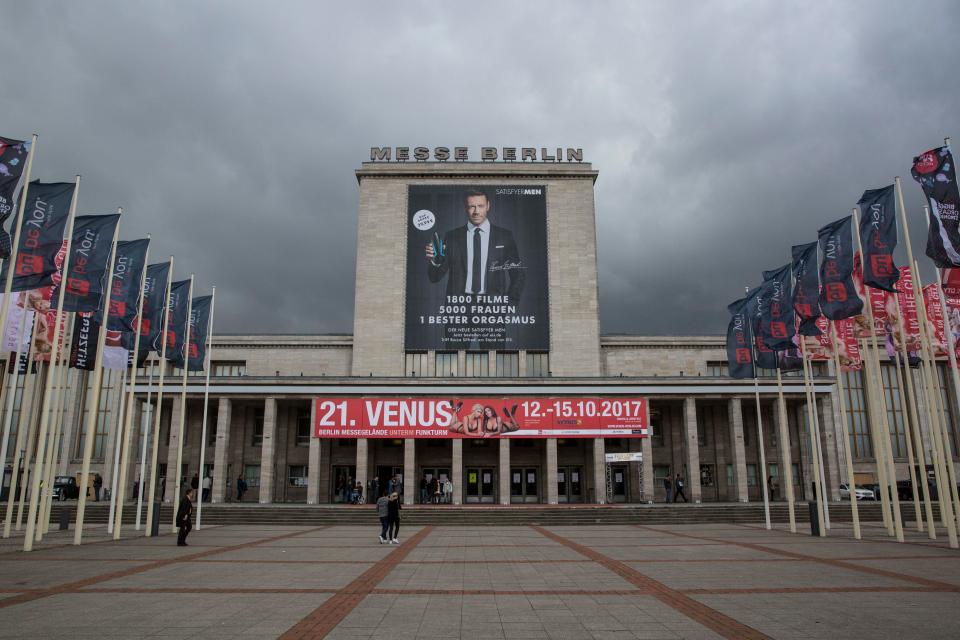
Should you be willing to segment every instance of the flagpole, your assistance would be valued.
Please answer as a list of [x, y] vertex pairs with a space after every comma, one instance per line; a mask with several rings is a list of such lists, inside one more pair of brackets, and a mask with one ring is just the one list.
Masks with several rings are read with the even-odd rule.
[[[208, 412], [209, 391], [212, 357], [212, 346], [213, 326], [215, 307], [215, 295], [216, 287], [212, 286], [211, 291], [210, 313], [208, 318], [207, 335], [207, 339], [208, 343], [206, 357], [206, 368], [202, 425], [200, 448], [200, 473], [205, 474], [204, 468]], [[206, 477], [204, 474], [201, 480], [201, 494], [198, 502], [197, 515], [197, 530], [201, 529], [201, 522], [203, 498], [203, 482]], [[211, 489], [211, 501], [212, 499], [212, 487]], [[187, 359], [186, 364], [190, 364]]]
[[853, 467], [853, 452], [847, 422], [847, 413], [845, 395], [839, 358], [839, 341], [837, 337], [837, 326], [834, 322], [832, 336], [833, 358], [838, 394], [846, 455], [846, 461], [847, 480], [851, 504], [851, 515], [853, 526], [854, 538], [858, 540], [862, 538], [857, 500], [855, 478]]
[[829, 511], [829, 499], [825, 477], [825, 469], [826, 465], [824, 461], [821, 437], [821, 432], [819, 420], [819, 410], [816, 399], [816, 395], [813, 380], [812, 360], [807, 365], [809, 387], [814, 409], [813, 412], [815, 441], [817, 446], [816, 453], [819, 465], [819, 473], [823, 504], [824, 520], [825, 527], [829, 530], [831, 526]]
[[[772, 529], [769, 506], [769, 498], [766, 477], [767, 472], [764, 448], [761, 407], [760, 400], [758, 376], [758, 369], [756, 361], [757, 355], [757, 346], [756, 337], [753, 332], [754, 323], [752, 318], [749, 323], [752, 347], [756, 411], [758, 440], [761, 470], [760, 470], [762, 494], [764, 506], [765, 520], [765, 526], [768, 531]], [[745, 290], [749, 291], [749, 287], [745, 287]]]
[[[149, 365], [148, 390], [147, 394], [145, 414], [141, 416], [140, 422], [141, 448], [141, 459], [138, 485], [137, 508], [135, 524], [135, 530], [139, 531], [141, 527], [141, 519], [143, 502], [144, 486], [143, 488], [146, 464], [146, 454], [149, 437], [149, 428], [151, 424], [151, 411], [152, 405], [151, 400], [153, 377], [153, 364], [151, 359]], [[149, 362], [145, 359], [145, 365]]]
[[[918, 310], [924, 311], [920, 324], [923, 347], [927, 362], [921, 362], [926, 390], [926, 403], [931, 414], [929, 428], [939, 500], [941, 511], [941, 520], [946, 528], [950, 547], [958, 548], [957, 530], [953, 510], [952, 492], [947, 484], [948, 478], [947, 466], [942, 447], [944, 440], [941, 435], [941, 427], [944, 416], [939, 405], [939, 377], [936, 372], [936, 362], [931, 340], [926, 327], [928, 319], [924, 305], [919, 305]], [[920, 281], [918, 264], [914, 262], [915, 277], [914, 281], [915, 287]]]
[[50, 364], [47, 368], [47, 372], [43, 394], [38, 441], [31, 491], [30, 506], [24, 543], [24, 551], [31, 551], [33, 547], [41, 481], [41, 477], [48, 425], [51, 388], [53, 379], [52, 370], [53, 366], [62, 346], [61, 336], [59, 330], [64, 313], [63, 309], [69, 271], [77, 200], [81, 177], [77, 175], [69, 209], [65, 239], [66, 243], [64, 259], [60, 270], [61, 278], [59, 285], [58, 305], [55, 313], [53, 347], [50, 356]]
[[[38, 517], [38, 523], [35, 533], [35, 542], [40, 542], [48, 526], [48, 522], [44, 520], [44, 516], [48, 514], [48, 508], [52, 495], [52, 485], [53, 477], [52, 470], [56, 460], [56, 445], [61, 421], [57, 419], [57, 408], [63, 395], [61, 371], [66, 368], [65, 357], [61, 356], [58, 363], [51, 354], [51, 360], [47, 376], [54, 376], [53, 397], [51, 401], [49, 420], [53, 423], [48, 438], [48, 443], [41, 481], [42, 489], [40, 499]], [[72, 314], [66, 313], [63, 322], [63, 339], [64, 345], [70, 334], [67, 330]], [[67, 349], [62, 349], [62, 354], [68, 354]], [[61, 327], [57, 326], [54, 331], [59, 332]]]
[[[801, 348], [801, 354], [803, 361], [804, 387], [807, 412], [808, 431], [811, 448], [810, 455], [813, 468], [814, 492], [817, 508], [818, 527], [820, 537], [826, 537], [826, 532], [822, 490], [818, 450], [814, 428], [814, 413], [816, 409], [811, 399], [811, 394], [807, 369], [807, 361], [805, 349]], [[803, 345], [802, 339], [799, 344]]]
[[[59, 458], [63, 458], [63, 410], [66, 394], [70, 386], [69, 353], [62, 368], [60, 383], [61, 391], [54, 409], [55, 427], [55, 437], [53, 441], [57, 447], [47, 474], [47, 485], [52, 489], [46, 500], [46, 507], [42, 514], [42, 520], [43, 524], [42, 531], [44, 535], [49, 532], [49, 523], [52, 506], [52, 491], [55, 475], [55, 468]], [[74, 316], [69, 316], [66, 335], [72, 335]]]
[[[9, 389], [5, 399], [5, 407], [2, 442], [0, 446], [0, 464], [5, 465], [8, 452], [8, 446], [12, 424], [12, 416], [20, 374], [20, 367], [19, 363], [25, 331], [29, 314], [25, 304], [21, 318], [15, 349], [10, 355], [10, 361], [13, 365], [13, 371], [9, 376], [8, 385]], [[11, 296], [4, 296], [5, 304], [14, 303]], [[7, 337], [4, 333], [4, 342]]]
[[27, 445], [23, 453], [23, 464], [22, 464], [24, 479], [20, 493], [15, 530], [20, 531], [23, 523], [28, 485], [32, 479], [34, 470], [30, 466], [30, 452], [36, 449], [35, 441], [37, 433], [36, 428], [38, 424], [39, 408], [42, 397], [39, 393], [42, 388], [44, 367], [42, 362], [37, 363], [37, 372], [33, 381], [33, 393], [30, 406], [27, 415], [27, 424], [26, 429]]
[[[949, 341], [947, 349], [954, 389], [955, 398], [960, 398], [960, 381], [958, 381], [958, 375], [956, 355], [953, 346], [953, 330], [949, 318], [945, 295], [942, 286], [942, 277], [939, 269], [934, 269], [937, 273], [937, 289], [939, 293], [945, 325], [945, 339]], [[951, 486], [954, 496], [954, 510], [958, 520], [958, 526], [960, 526], [960, 497], [958, 499], [956, 475], [952, 449], [949, 445], [951, 439], [947, 438], [946, 446], [950, 456], [950, 465], [948, 469], [951, 474]]]
[[[120, 460], [120, 453], [122, 446], [122, 426], [124, 422], [125, 405], [126, 397], [126, 381], [127, 367], [125, 366], [121, 373], [120, 392], [120, 401], [118, 411], [114, 447], [114, 461], [112, 469], [111, 488], [111, 496], [107, 527], [108, 534], [113, 534], [115, 525], [114, 521], [116, 510], [116, 496], [118, 481], [117, 482]], [[105, 316], [104, 323], [109, 320]]]
[[[186, 403], [187, 381], [189, 369], [188, 363], [189, 351], [189, 336], [191, 328], [192, 298], [193, 290], [194, 274], [191, 274], [189, 280], [186, 318], [183, 339], [183, 353], [181, 354], [183, 359], [182, 384], [180, 403], [179, 430], [176, 475], [177, 480], [171, 528], [173, 533], [178, 532], [177, 513], [176, 506], [181, 496], [180, 477], [180, 471], [182, 467], [183, 451], [183, 440], [186, 429]], [[202, 449], [204, 443], [200, 443]]]
[[174, 257], [170, 255], [167, 282], [167, 288], [165, 297], [161, 338], [161, 350], [159, 362], [159, 378], [157, 396], [157, 409], [154, 416], [153, 435], [153, 443], [151, 457], [149, 503], [147, 508], [145, 537], [152, 537], [153, 513], [156, 495], [158, 450], [159, 442], [160, 421], [162, 412], [162, 405], [165, 371], [167, 334], [169, 318], [169, 308], [173, 270]]
[[778, 418], [779, 434], [782, 462], [784, 469], [782, 479], [786, 486], [785, 493], [788, 504], [790, 532], [796, 534], [796, 521], [794, 501], [791, 456], [791, 446], [786, 421], [787, 412], [783, 389], [781, 373], [778, 366], [777, 371], [778, 397]]
[[[102, 387], [103, 377], [103, 361], [105, 345], [106, 331], [116, 256], [116, 247], [120, 224], [119, 219], [114, 229], [108, 268], [107, 284], [104, 290], [101, 316], [103, 321], [99, 329], [97, 347], [94, 368], [94, 382], [90, 387], [95, 390], [91, 407], [87, 407], [86, 436], [84, 442], [84, 451], [81, 476], [81, 483], [86, 486], [89, 476], [101, 394], [98, 390]], [[73, 545], [80, 545], [82, 540], [86, 502], [86, 492], [82, 492], [77, 507], [76, 521]]]
[[[907, 453], [913, 505], [918, 532], [924, 532], [923, 519], [914, 466], [914, 451], [909, 420], [906, 405], [906, 400], [904, 388], [904, 376], [901, 371], [899, 354], [895, 353], [893, 362], [896, 375], [896, 382], [898, 389], [898, 396], [904, 421], [904, 431]], [[903, 332], [901, 314], [898, 308], [898, 317], [901, 334], [901, 342], [905, 341], [906, 337]]]
[[[17, 437], [14, 453], [11, 482], [8, 494], [8, 502], [3, 533], [3, 538], [9, 538], [11, 534], [11, 526], [18, 485], [18, 481], [21, 471], [26, 474], [26, 465], [21, 464], [25, 462], [16, 453], [23, 451], [26, 430], [31, 429], [30, 416], [32, 412], [33, 400], [36, 383], [31, 360], [31, 350], [28, 346], [26, 353], [26, 370], [24, 374], [24, 384], [20, 402]], [[38, 321], [36, 312], [34, 312], [30, 343], [31, 347], [35, 343]], [[18, 372], [20, 367], [19, 356], [16, 365]], [[24, 322], [26, 322], [27, 315], [25, 313]], [[20, 493], [24, 493], [21, 486]], [[12, 404], [10, 413], [12, 416]]]

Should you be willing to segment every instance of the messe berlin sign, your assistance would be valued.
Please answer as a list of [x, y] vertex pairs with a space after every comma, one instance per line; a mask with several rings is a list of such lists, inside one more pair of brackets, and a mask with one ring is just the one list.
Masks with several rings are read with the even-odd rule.
[[335, 397], [319, 397], [314, 399], [314, 436], [322, 438], [475, 438], [492, 437], [549, 438], [646, 437], [648, 433], [648, 408], [646, 399], [639, 397], [565, 397], [461, 397], [457, 398]]

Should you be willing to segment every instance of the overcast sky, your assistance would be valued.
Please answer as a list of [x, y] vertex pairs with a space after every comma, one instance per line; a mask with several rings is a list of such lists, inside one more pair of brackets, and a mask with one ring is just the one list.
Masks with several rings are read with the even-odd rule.
[[790, 245], [815, 240], [817, 227], [848, 214], [863, 191], [903, 177], [915, 249], [923, 254], [922, 194], [908, 174], [912, 157], [960, 131], [960, 2], [913, 2], [502, 3], [400, 2], [16, 2], [3, 2], [0, 136], [40, 136], [33, 177], [52, 182], [82, 173], [79, 214], [108, 213], [123, 205], [122, 237], [153, 235], [152, 259], [174, 254], [176, 278], [196, 272], [199, 292], [217, 284], [217, 332], [351, 332], [358, 190], [353, 172], [368, 156], [370, 146], [468, 146], [477, 158], [480, 146], [578, 146], [600, 174], [596, 187], [602, 328], [607, 333], [723, 333], [727, 320], [725, 304], [759, 281], [759, 272], [788, 262]]

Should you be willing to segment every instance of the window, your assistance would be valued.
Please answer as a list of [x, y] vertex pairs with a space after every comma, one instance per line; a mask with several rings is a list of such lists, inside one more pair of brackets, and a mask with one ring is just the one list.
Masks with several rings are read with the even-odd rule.
[[496, 352], [496, 377], [519, 377], [519, 352]]
[[310, 411], [302, 409], [297, 412], [296, 438], [295, 442], [296, 446], [309, 446], [311, 437], [311, 432]]
[[457, 352], [436, 352], [435, 357], [435, 375], [438, 377], [456, 377], [458, 366], [458, 356]]
[[663, 479], [670, 477], [670, 469], [668, 465], [654, 465], [654, 477], [655, 489], [663, 486]]
[[409, 377], [423, 377], [427, 375], [428, 371], [428, 356], [427, 352], [406, 352], [405, 375]]
[[651, 445], [654, 447], [664, 447], [664, 439], [663, 416], [661, 411], [651, 411], [650, 419], [651, 425]]
[[747, 484], [748, 487], [756, 487], [758, 483], [757, 472], [757, 464], [746, 464]]
[[526, 352], [526, 376], [531, 377], [546, 377], [550, 375], [549, 366], [549, 354], [545, 352]]
[[769, 472], [769, 476], [773, 484], [779, 487], [780, 483], [780, 475], [779, 464], [775, 463], [768, 464]]
[[255, 488], [260, 486], [260, 472], [261, 468], [260, 465], [255, 465], [249, 464], [244, 466], [244, 478], [249, 488]]
[[307, 487], [308, 471], [308, 467], [305, 465], [289, 465], [288, 482], [290, 487]]
[[700, 476], [701, 486], [706, 487], [710, 487], [714, 486], [714, 465], [700, 465]]
[[485, 377], [489, 376], [489, 357], [487, 352], [467, 352], [465, 364], [465, 376], [470, 377]]
[[726, 481], [728, 487], [734, 487], [735, 485], [733, 464], [726, 464]]
[[[872, 457], [872, 448], [866, 415], [865, 398], [863, 383], [864, 378], [861, 371], [852, 371], [844, 374], [844, 384], [847, 397], [847, 410], [850, 418], [848, 426], [854, 458], [862, 459]], [[807, 421], [808, 411], [802, 410], [803, 420]]]
[[[115, 372], [119, 377], [119, 373], [112, 370], [104, 370], [97, 411], [96, 426], [94, 437], [92, 459], [97, 460], [103, 460], [106, 436], [111, 422], [110, 417], [112, 413], [110, 409], [114, 396], [114, 384]], [[84, 441], [85, 436], [87, 416], [94, 400], [92, 387], [93, 377], [88, 375], [85, 382], [84, 405], [84, 410], [79, 422], [80, 428], [77, 429], [76, 452], [75, 457], [82, 458], [85, 445]]]
[[261, 408], [255, 410], [254, 422], [254, 426], [251, 441], [251, 447], [261, 447], [263, 439], [264, 419], [264, 410]]
[[792, 475], [792, 481], [794, 485], [800, 485], [801, 483], [799, 464], [797, 463], [791, 463]]
[[246, 365], [245, 361], [212, 361], [211, 366], [211, 375], [217, 377], [237, 377], [246, 375]]
[[706, 375], [712, 377], [729, 377], [729, 370], [726, 362], [715, 361], [707, 362], [706, 371]]
[[158, 360], [145, 361], [143, 366], [139, 368], [137, 373], [138, 381], [142, 380], [148, 382], [151, 375], [155, 381], [158, 378], [160, 373], [160, 364]]
[[899, 388], [897, 372], [893, 363], [881, 363], [881, 376], [883, 383], [884, 404], [887, 410], [887, 420], [890, 432], [890, 440], [893, 457], [905, 458], [907, 453], [906, 446], [906, 436], [905, 432], [906, 426], [904, 407], [901, 406], [900, 399], [901, 392]]

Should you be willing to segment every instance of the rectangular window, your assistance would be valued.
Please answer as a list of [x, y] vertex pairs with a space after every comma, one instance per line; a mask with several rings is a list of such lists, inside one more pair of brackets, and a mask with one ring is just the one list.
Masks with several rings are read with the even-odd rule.
[[884, 402], [887, 410], [887, 421], [889, 427], [891, 448], [895, 458], [905, 458], [907, 454], [905, 434], [906, 422], [904, 408], [900, 402], [900, 391], [897, 371], [893, 363], [881, 363], [881, 374], [883, 385]]
[[212, 361], [211, 366], [211, 376], [218, 377], [240, 377], [246, 375], [246, 365], [245, 361]]
[[[866, 413], [866, 404], [863, 381], [864, 380], [862, 371], [852, 371], [844, 374], [845, 392], [847, 396], [847, 408], [850, 419], [848, 426], [854, 458], [863, 459], [872, 458], [872, 449]], [[808, 414], [806, 410], [802, 410], [803, 419], [806, 423]]]
[[715, 485], [714, 476], [714, 465], [700, 465], [700, 474], [701, 486], [706, 487], [711, 487]]
[[456, 377], [458, 366], [458, 356], [457, 352], [435, 352], [435, 375], [438, 377]]
[[307, 487], [308, 471], [308, 467], [305, 465], [289, 465], [288, 482], [290, 487]]
[[545, 352], [526, 352], [526, 376], [531, 377], [546, 377], [550, 375], [549, 366], [549, 354]]
[[255, 465], [249, 464], [244, 466], [244, 478], [249, 488], [255, 488], [260, 486], [260, 481], [261, 469], [260, 465]]
[[428, 352], [406, 352], [405, 375], [408, 377], [423, 377], [427, 376], [428, 370]]
[[251, 441], [251, 447], [261, 447], [263, 440], [264, 418], [264, 410], [261, 408], [255, 410], [254, 422], [254, 426]]
[[[113, 386], [116, 381], [114, 373], [118, 379], [120, 373], [112, 370], [104, 370], [97, 411], [96, 424], [93, 447], [92, 459], [102, 461], [104, 457], [105, 443], [112, 413], [110, 409], [114, 396]], [[94, 398], [92, 389], [93, 377], [88, 375], [85, 382], [86, 386], [84, 396], [84, 410], [79, 423], [80, 427], [77, 431], [76, 450], [75, 458], [82, 458], [85, 445], [85, 428], [89, 411], [92, 407]]]
[[734, 473], [734, 469], [732, 464], [726, 464], [726, 481], [728, 487], [735, 487]]
[[794, 485], [800, 485], [801, 481], [799, 465], [798, 463], [791, 463], [792, 477], [792, 481]]
[[655, 489], [663, 487], [663, 480], [670, 476], [670, 469], [668, 465], [654, 465], [654, 477]]
[[718, 361], [711, 361], [707, 363], [706, 370], [706, 375], [712, 377], [729, 377], [729, 372], [728, 365], [726, 362]]
[[302, 409], [297, 412], [296, 446], [309, 446], [311, 437], [311, 430], [310, 411]]
[[757, 464], [746, 464], [747, 484], [748, 487], [756, 487], [758, 483], [757, 472]]
[[496, 377], [519, 377], [519, 352], [496, 352]]
[[489, 376], [489, 357], [488, 352], [467, 352], [466, 355], [465, 368], [466, 366], [465, 376], [470, 377], [485, 377]]

